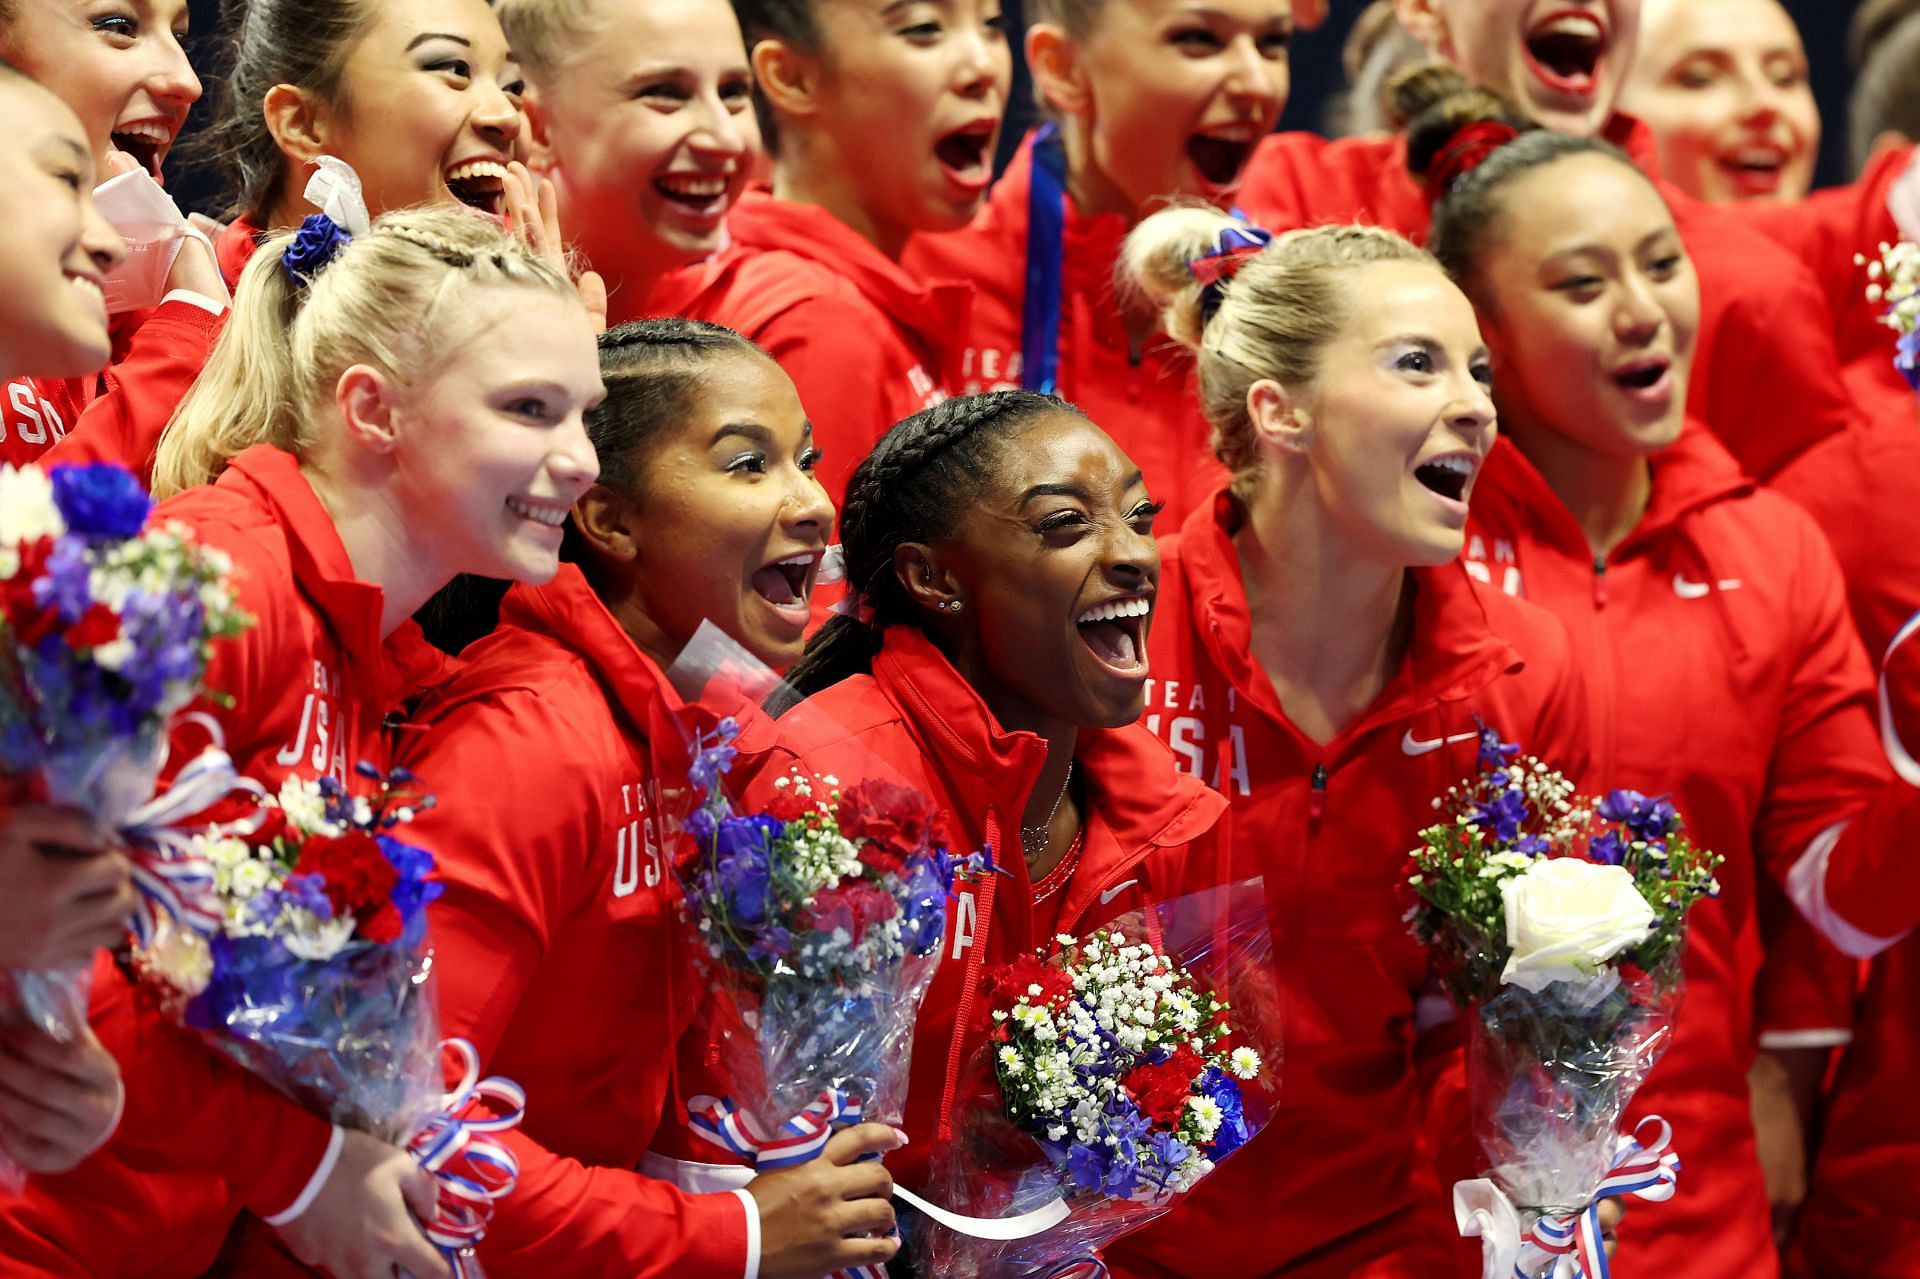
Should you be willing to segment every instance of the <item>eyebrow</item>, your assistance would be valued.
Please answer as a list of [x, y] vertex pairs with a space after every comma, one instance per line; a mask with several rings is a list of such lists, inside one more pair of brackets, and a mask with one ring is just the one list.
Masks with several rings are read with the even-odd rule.
[[89, 158], [89, 153], [85, 148], [71, 138], [60, 134], [53, 134], [44, 139], [40, 145], [40, 149], [43, 153], [49, 149], [63, 153], [76, 164], [83, 167]]
[[[1585, 243], [1559, 250], [1544, 260], [1543, 265], [1556, 262], [1563, 258], [1585, 253], [1605, 253], [1609, 251], [1603, 246], [1592, 243]], [[1655, 229], [1644, 236], [1633, 246], [1636, 252], [1643, 251], [1654, 242], [1664, 236], [1678, 236], [1677, 227], [1669, 225]]]
[[717, 444], [730, 437], [740, 437], [758, 443], [767, 444], [772, 442], [772, 432], [764, 425], [757, 423], [741, 422], [724, 424], [715, 432], [710, 443], [710, 447]]
[[406, 51], [410, 52], [421, 45], [436, 40], [446, 40], [471, 48], [472, 42], [466, 37], [450, 33], [432, 32], [424, 32], [413, 38], [406, 47]]
[[[1033, 486], [1023, 493], [1016, 508], [1022, 510], [1035, 499], [1048, 496], [1069, 497], [1091, 505], [1092, 498], [1086, 489], [1076, 483], [1041, 483]], [[1122, 492], [1144, 484], [1144, 472], [1137, 470], [1122, 484]]]

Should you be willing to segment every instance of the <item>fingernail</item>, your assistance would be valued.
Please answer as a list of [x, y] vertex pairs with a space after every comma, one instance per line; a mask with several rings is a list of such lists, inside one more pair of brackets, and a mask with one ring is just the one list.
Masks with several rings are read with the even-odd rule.
[[892, 1130], [897, 1138], [899, 1146], [903, 1147], [909, 1144], [910, 1139], [905, 1131], [895, 1126]]

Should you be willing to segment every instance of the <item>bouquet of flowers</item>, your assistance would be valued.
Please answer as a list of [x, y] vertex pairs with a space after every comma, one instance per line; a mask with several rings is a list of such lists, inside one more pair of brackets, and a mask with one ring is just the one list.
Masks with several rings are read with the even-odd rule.
[[1081, 938], [1062, 934], [1038, 957], [1025, 956], [992, 972], [984, 993], [990, 1010], [988, 1043], [974, 1066], [956, 1116], [955, 1136], [928, 1196], [948, 1213], [927, 1216], [920, 1243], [938, 1275], [1104, 1274], [1096, 1250], [1164, 1213], [1265, 1124], [1277, 1094], [1277, 1048], [1269, 1037], [1278, 1015], [1261, 883], [1254, 881], [1189, 896], [1120, 918]]
[[723, 718], [712, 731], [697, 734], [690, 780], [704, 791], [705, 801], [686, 821], [679, 873], [715, 988], [714, 1018], [734, 1096], [694, 1099], [691, 1120], [700, 1136], [766, 1168], [802, 1162], [815, 1154], [832, 1127], [866, 1118], [898, 1118], [903, 1108], [913, 1024], [937, 960], [953, 877], [981, 869], [984, 858], [952, 858], [938, 841], [932, 804], [917, 790], [878, 779], [843, 788], [837, 778], [793, 771], [772, 781], [773, 797], [761, 812], [736, 814], [719, 783], [734, 758], [735, 721]]
[[1654, 1201], [1672, 1196], [1677, 1165], [1662, 1121], [1645, 1121], [1646, 1140], [1623, 1140], [1617, 1130], [1622, 1111], [1666, 1047], [1682, 988], [1681, 965], [1687, 910], [1716, 891], [1718, 856], [1691, 844], [1670, 801], [1618, 790], [1597, 801], [1579, 795], [1565, 777], [1483, 726], [1477, 776], [1435, 803], [1449, 818], [1422, 832], [1409, 879], [1418, 900], [1409, 917], [1413, 931], [1436, 955], [1438, 971], [1458, 1003], [1469, 1011], [1469, 1091], [1475, 1134], [1492, 1165], [1489, 1179], [1455, 1187], [1463, 1232], [1484, 1237], [1487, 1276], [1604, 1274], [1596, 1207], [1601, 1198], [1629, 1193]]
[[1920, 246], [1904, 240], [1896, 244], [1880, 243], [1878, 259], [1870, 262], [1864, 255], [1855, 255], [1855, 266], [1866, 266], [1869, 282], [1866, 292], [1868, 301], [1885, 305], [1880, 322], [1898, 334], [1894, 364], [1911, 387], [1920, 392], [1920, 318]]
[[[183, 525], [146, 528], [151, 502], [137, 480], [121, 466], [97, 464], [51, 468], [0, 466], [0, 772], [50, 802], [79, 808], [126, 836], [145, 910], [181, 911], [181, 894], [205, 888], [192, 869], [172, 864], [177, 841], [156, 836], [226, 792], [232, 769], [205, 764], [196, 771], [197, 783], [166, 804], [151, 804], [175, 715], [200, 695], [214, 639], [235, 635], [248, 624], [226, 582], [232, 566], [221, 552], [195, 544]], [[85, 1020], [87, 973], [0, 973], [0, 1022], [32, 1025], [57, 1038], [68, 1039]]]
[[441, 1084], [436, 1019], [427, 995], [426, 905], [440, 894], [431, 855], [391, 834], [429, 799], [403, 790], [411, 779], [402, 771], [389, 779], [364, 763], [360, 771], [380, 788], [375, 798], [353, 796], [335, 779], [287, 779], [262, 805], [259, 817], [192, 839], [195, 852], [211, 866], [222, 919], [212, 936], [164, 925], [134, 951], [135, 969], [164, 1009], [309, 1108], [341, 1124], [400, 1142], [427, 1111]]

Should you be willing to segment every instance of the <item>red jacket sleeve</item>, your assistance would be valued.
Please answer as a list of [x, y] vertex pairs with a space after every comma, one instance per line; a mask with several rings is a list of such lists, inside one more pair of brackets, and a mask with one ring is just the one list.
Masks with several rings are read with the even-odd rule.
[[890, 338], [874, 334], [875, 317], [871, 309], [832, 297], [814, 297], [787, 309], [765, 324], [755, 338], [793, 379], [823, 455], [816, 473], [836, 505], [841, 502], [852, 473], [896, 420], [885, 389], [898, 374], [886, 366], [885, 345]]
[[[430, 911], [443, 1033], [474, 1041], [483, 1063], [491, 1061], [555, 935], [594, 886], [580, 882], [603, 828], [601, 769], [566, 749], [528, 749], [577, 741], [580, 732], [562, 706], [527, 689], [513, 689], [464, 702], [436, 720], [409, 765], [437, 801], [409, 827], [409, 836], [435, 853], [446, 890]], [[732, 1193], [694, 1195], [626, 1169], [594, 1167], [549, 1151], [522, 1131], [506, 1138], [521, 1163], [516, 1188], [498, 1206], [482, 1250], [483, 1261], [521, 1273], [539, 1265], [579, 1273], [736, 1279], [757, 1270], [757, 1212]], [[514, 785], [500, 785], [510, 768]]]
[[165, 301], [134, 331], [125, 353], [102, 374], [102, 390], [79, 413], [66, 439], [49, 451], [46, 460], [49, 464], [117, 461], [145, 479], [150, 478], [155, 450], [161, 434], [209, 356], [225, 318], [178, 298]]
[[[1767, 935], [1766, 953], [1755, 984], [1755, 1028], [1760, 1049], [1829, 1049], [1851, 1042], [1859, 963], [1842, 953], [1803, 916], [1789, 908], [1786, 913], [1762, 925]], [[1771, 880], [1763, 880], [1763, 889], [1771, 886]]]

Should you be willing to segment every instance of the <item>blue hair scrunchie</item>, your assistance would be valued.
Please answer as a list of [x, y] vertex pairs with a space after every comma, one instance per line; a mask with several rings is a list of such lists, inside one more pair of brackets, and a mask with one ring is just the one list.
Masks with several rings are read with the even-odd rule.
[[323, 213], [314, 213], [304, 219], [293, 241], [281, 256], [281, 270], [291, 285], [297, 289], [311, 282], [335, 257], [339, 251], [352, 237], [348, 231]]
[[1247, 222], [1239, 209], [1233, 209], [1230, 215], [1237, 220], [1219, 231], [1210, 250], [1189, 262], [1189, 270], [1203, 286], [1200, 309], [1202, 326], [1212, 319], [1223, 297], [1225, 285], [1246, 261], [1269, 245], [1273, 238], [1271, 232]]

